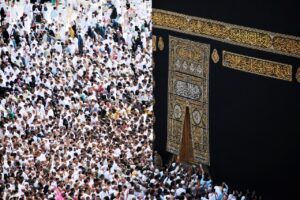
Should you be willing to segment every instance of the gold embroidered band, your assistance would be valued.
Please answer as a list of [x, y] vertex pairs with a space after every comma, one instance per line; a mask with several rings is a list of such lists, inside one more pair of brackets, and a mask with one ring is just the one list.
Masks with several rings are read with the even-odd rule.
[[300, 38], [292, 36], [281, 34], [269, 32], [252, 28], [244, 27], [207, 19], [185, 15], [181, 14], [157, 9], [153, 9], [152, 15], [153, 23], [154, 27], [170, 30], [193, 35], [199, 36], [232, 44], [274, 53], [300, 58]]
[[224, 51], [223, 52], [223, 59], [222, 63], [224, 67], [226, 67], [242, 71], [259, 75], [269, 77], [287, 81], [292, 81], [292, 66], [290, 65], [285, 64], [256, 58], [238, 54], [230, 52]]

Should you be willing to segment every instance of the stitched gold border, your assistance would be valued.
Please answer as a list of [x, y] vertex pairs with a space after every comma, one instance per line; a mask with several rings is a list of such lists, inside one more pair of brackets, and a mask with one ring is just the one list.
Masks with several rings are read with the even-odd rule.
[[207, 38], [227, 43], [274, 53], [300, 58], [300, 38], [293, 36], [270, 32], [248, 27], [240, 26], [202, 18], [190, 16], [178, 13], [157, 9], [153, 9], [152, 14], [153, 26], [157, 28], [164, 29]]
[[225, 67], [231, 68], [237, 70], [246, 72], [259, 75], [273, 78], [292, 82], [292, 66], [290, 65], [285, 64], [272, 61], [266, 60], [261, 59], [247, 56], [230, 52], [226, 51], [223, 51], [222, 56], [222, 65]]
[[300, 83], [300, 67], [298, 67], [295, 77], [298, 83]]
[[156, 42], [157, 38], [156, 40], [156, 35], [152, 35], [152, 50], [154, 53], [157, 49]]

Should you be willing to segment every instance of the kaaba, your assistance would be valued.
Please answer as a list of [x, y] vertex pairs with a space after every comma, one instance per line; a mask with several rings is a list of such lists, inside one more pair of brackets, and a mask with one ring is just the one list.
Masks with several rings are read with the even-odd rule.
[[[179, 155], [183, 145], [191, 148], [186, 151], [192, 151], [193, 162], [206, 165], [216, 182], [226, 181], [232, 189], [253, 190], [262, 195], [263, 199], [291, 199], [297, 197], [297, 184], [293, 183], [298, 180], [300, 173], [298, 169], [299, 157], [300, 70], [300, 29], [297, 2], [289, 0], [285, 1], [240, 1], [236, 0], [222, 1], [206, 1], [153, 0], [152, 20], [153, 24], [153, 39], [154, 91], [155, 103], [154, 107], [155, 119], [154, 131], [155, 135], [153, 149], [161, 155], [166, 165], [173, 155]], [[186, 143], [183, 138], [182, 133], [185, 128], [186, 116], [189, 116], [190, 133], [191, 143]]]

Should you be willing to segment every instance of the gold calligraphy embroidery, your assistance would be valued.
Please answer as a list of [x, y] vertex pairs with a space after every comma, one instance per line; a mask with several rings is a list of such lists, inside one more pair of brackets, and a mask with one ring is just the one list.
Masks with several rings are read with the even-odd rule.
[[300, 38], [298, 37], [291, 36], [275, 33], [239, 26], [207, 19], [185, 15], [181, 14], [157, 9], [153, 9], [152, 16], [154, 27], [185, 33], [208, 38], [232, 44], [265, 51], [270, 52], [291, 56], [300, 58]]
[[292, 81], [292, 66], [290, 65], [280, 63], [267, 60], [264, 60], [233, 53], [231, 52], [223, 51], [223, 66], [226, 67], [242, 71], [259, 75], [278, 79], [288, 81]]

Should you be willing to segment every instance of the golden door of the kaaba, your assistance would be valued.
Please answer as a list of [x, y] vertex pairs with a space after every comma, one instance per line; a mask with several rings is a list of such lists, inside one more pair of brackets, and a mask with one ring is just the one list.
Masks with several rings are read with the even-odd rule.
[[[210, 161], [209, 156], [209, 140], [208, 105], [209, 71], [209, 67], [210, 45], [191, 41], [170, 36], [169, 39], [169, 63], [168, 96], [168, 130], [167, 151], [168, 151], [176, 155], [189, 155], [193, 158], [180, 158], [180, 160], [187, 160], [190, 162], [201, 163], [209, 165]], [[191, 137], [192, 153], [189, 146], [182, 146], [182, 144], [189, 145], [188, 141], [182, 141], [184, 131], [188, 130], [184, 126], [185, 117], [186, 113], [189, 113], [189, 127]], [[191, 153], [185, 154], [181, 152], [186, 150], [183, 148], [188, 148], [186, 151]]]

